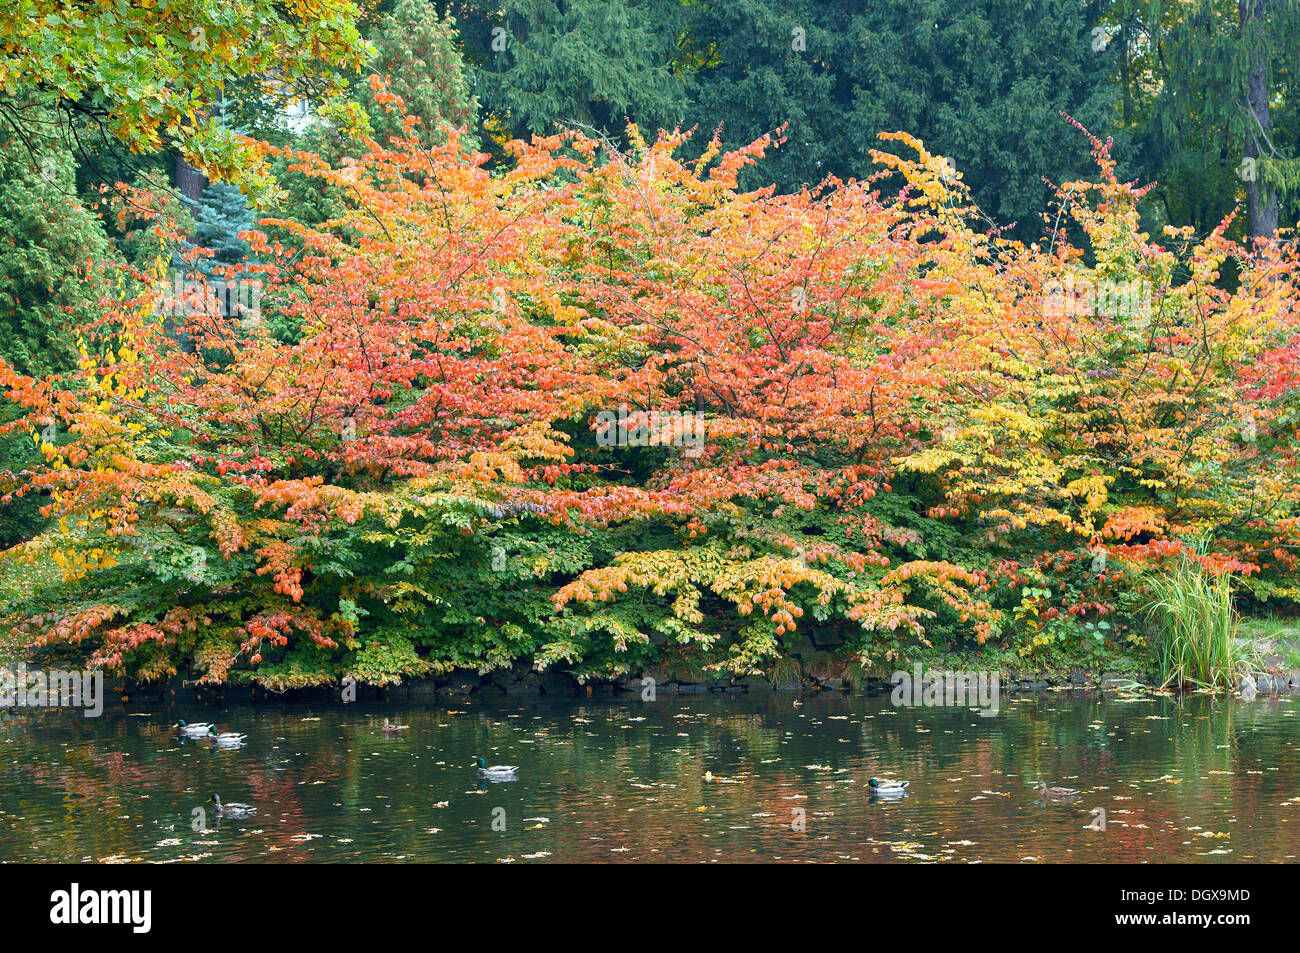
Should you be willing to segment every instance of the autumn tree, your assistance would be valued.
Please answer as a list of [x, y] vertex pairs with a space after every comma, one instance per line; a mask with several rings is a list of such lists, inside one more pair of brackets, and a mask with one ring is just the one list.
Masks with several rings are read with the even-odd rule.
[[214, 0], [174, 0], [165, 4], [124, 4], [109, 0], [13, 0], [0, 16], [0, 116], [20, 138], [31, 138], [48, 109], [63, 117], [65, 129], [81, 115], [137, 153], [173, 149], [210, 178], [233, 182], [262, 200], [273, 186], [255, 154], [209, 114], [228, 82], [249, 76], [283, 97], [293, 95], [325, 101], [341, 90], [338, 70], [361, 65], [365, 51], [355, 25], [357, 9], [349, 0], [279, 3], [260, 0], [234, 5]]
[[[1192, 552], [1210, 571], [1239, 573], [1257, 599], [1297, 601], [1295, 248], [1269, 245], [1248, 252], [1224, 238], [1169, 231], [1158, 244], [1140, 229], [1141, 188], [1120, 180], [1106, 142], [1081, 137], [1098, 163], [1095, 177], [1059, 182], [1051, 218], [1070, 218], [1042, 244], [1024, 245], [984, 228], [959, 171], [906, 133], [886, 136], [872, 178], [789, 195], [743, 190], [739, 177], [773, 145], [769, 138], [728, 153], [717, 137], [691, 150], [686, 132], [647, 138], [630, 126], [625, 143], [572, 130], [509, 145], [515, 162], [495, 173], [458, 144], [399, 140], [337, 164], [283, 146], [300, 174], [347, 197], [343, 215], [322, 223], [266, 221], [242, 270], [267, 283], [266, 305], [293, 319], [299, 333], [286, 343], [264, 327], [191, 315], [184, 348], [165, 330], [151, 295], [126, 286], [81, 327], [79, 368], [45, 381], [0, 363], [0, 385], [46, 465], [3, 476], [7, 498], [39, 493], [57, 532], [6, 551], [4, 560], [57, 565], [61, 578], [34, 586], [4, 608], [14, 636], [37, 646], [74, 646], [92, 661], [148, 680], [173, 674], [286, 688], [352, 677], [381, 684], [462, 667], [564, 666], [582, 678], [611, 678], [652, 667], [724, 677], [769, 671], [814, 632], [835, 637], [859, 666], [888, 662], [934, 641], [1035, 652], [1084, 643], [1086, 625], [1112, 624], [1149, 569]], [[123, 188], [120, 211], [165, 229], [152, 196]], [[1231, 292], [1214, 281], [1229, 256], [1247, 279]], [[376, 105], [401, 110], [398, 97], [376, 81]], [[52, 418], [68, 439], [50, 444], [39, 427]]]

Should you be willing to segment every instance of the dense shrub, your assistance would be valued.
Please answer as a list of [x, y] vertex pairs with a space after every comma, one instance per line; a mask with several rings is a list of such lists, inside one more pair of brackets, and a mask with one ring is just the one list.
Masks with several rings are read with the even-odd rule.
[[[1063, 183], [1053, 215], [1087, 240], [1075, 249], [1064, 226], [1029, 248], [973, 228], [959, 175], [909, 136], [892, 135], [915, 159], [879, 153], [880, 176], [790, 196], [737, 191], [736, 175], [767, 143], [681, 165], [678, 134], [645, 145], [632, 129], [633, 155], [573, 133], [516, 144], [513, 169], [490, 176], [458, 144], [381, 149], [334, 169], [301, 153], [285, 158], [350, 203], [344, 215], [321, 226], [269, 222], [289, 243], [252, 238], [269, 309], [298, 328], [288, 344], [257, 321], [194, 316], [187, 350], [165, 333], [147, 296], [110, 299], [83, 329], [80, 371], [45, 382], [0, 364], [0, 382], [31, 433], [52, 413], [66, 438], [43, 446], [45, 466], [5, 487], [13, 495], [42, 491], [59, 532], [6, 552], [6, 560], [59, 564], [62, 579], [33, 586], [6, 609], [17, 636], [40, 645], [76, 645], [94, 661], [147, 679], [177, 672], [290, 687], [352, 676], [379, 683], [460, 666], [564, 665], [584, 676], [613, 675], [656, 663], [718, 673], [767, 670], [815, 629], [828, 630], [864, 662], [892, 658], [917, 642], [1006, 640], [1030, 654], [1049, 644], [1126, 634], [1114, 611], [1132, 598], [1141, 570], [1190, 553], [1189, 538], [1204, 538], [1203, 569], [1237, 573], [1258, 598], [1294, 601], [1297, 528], [1294, 248], [1266, 247], [1250, 256], [1216, 232], [1203, 242], [1171, 230], [1160, 245], [1137, 229], [1137, 188], [1116, 181], [1106, 146], [1093, 142], [1099, 181]], [[1241, 286], [1225, 291], [1218, 271], [1231, 257]]]

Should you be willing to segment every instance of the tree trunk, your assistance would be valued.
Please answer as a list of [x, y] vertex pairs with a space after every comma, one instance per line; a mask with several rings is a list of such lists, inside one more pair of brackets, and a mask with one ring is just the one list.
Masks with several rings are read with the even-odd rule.
[[197, 203], [202, 197], [208, 181], [205, 176], [177, 154], [174, 167], [174, 184], [176, 188], [185, 199]]
[[[1267, 81], [1268, 64], [1265, 45], [1260, 43], [1257, 58], [1247, 74], [1247, 97], [1250, 116], [1246, 142], [1246, 156], [1250, 161], [1272, 153], [1271, 139], [1272, 128]], [[1279, 217], [1279, 199], [1275, 189], [1259, 179], [1257, 170], [1247, 181], [1249, 228], [1250, 237], [1276, 237]], [[1248, 27], [1261, 28], [1267, 0], [1238, 0], [1240, 26], [1247, 37], [1252, 32]], [[1249, 165], [1253, 170], [1256, 164], [1253, 160]]]
[[1128, 129], [1130, 110], [1130, 71], [1129, 22], [1127, 18], [1122, 22], [1119, 36], [1121, 47], [1121, 78], [1122, 100], [1121, 125], [1126, 130]]

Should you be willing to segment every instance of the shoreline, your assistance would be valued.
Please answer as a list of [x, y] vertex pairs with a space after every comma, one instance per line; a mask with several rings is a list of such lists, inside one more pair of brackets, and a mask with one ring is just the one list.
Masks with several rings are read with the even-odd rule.
[[[629, 698], [644, 693], [652, 684], [656, 696], [744, 695], [870, 695], [890, 693], [896, 684], [887, 677], [869, 677], [850, 687], [837, 677], [792, 679], [777, 683], [759, 676], [709, 682], [674, 679], [647, 681], [652, 675], [582, 682], [567, 672], [530, 672], [514, 680], [500, 672], [482, 674], [470, 669], [441, 677], [411, 680], [384, 686], [355, 683], [349, 703], [420, 703], [509, 698], [561, 700]], [[175, 702], [212, 706], [282, 702], [291, 704], [342, 703], [343, 685], [296, 688], [280, 692], [249, 684], [203, 686], [177, 678], [155, 683], [137, 683], [111, 677], [105, 681], [105, 707], [119, 708]], [[1137, 689], [1159, 691], [1159, 684], [1148, 678], [1082, 672], [1064, 676], [1054, 672], [997, 673], [1001, 693], [1017, 695], [1064, 691], [1089, 694]], [[1252, 677], [1258, 697], [1300, 695], [1300, 671], [1255, 673]], [[939, 665], [922, 668], [927, 673], [961, 670]], [[898, 670], [911, 672], [916, 663]]]

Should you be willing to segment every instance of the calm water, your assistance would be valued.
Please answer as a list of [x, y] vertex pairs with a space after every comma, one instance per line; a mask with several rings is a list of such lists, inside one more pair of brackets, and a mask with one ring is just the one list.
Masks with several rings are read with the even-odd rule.
[[[64, 712], [0, 716], [0, 861], [541, 861], [1186, 862], [1292, 862], [1300, 853], [1300, 700], [1283, 698], [1246, 704], [1223, 699], [1051, 694], [1004, 698], [1001, 714], [985, 718], [968, 709], [893, 709], [887, 696], [660, 696], [658, 701], [463, 702], [453, 707], [297, 706], [112, 713], [95, 720]], [[177, 716], [249, 733], [245, 748], [219, 751], [178, 737], [171, 724]], [[479, 782], [470, 760], [476, 755], [521, 768], [513, 783]], [[872, 776], [910, 779], [910, 797], [873, 802], [865, 783]], [[1030, 788], [1040, 778], [1084, 791], [1077, 803], [1041, 804]], [[259, 808], [254, 818], [216, 820], [208, 799], [212, 793]], [[410, 729], [387, 735], [378, 726], [385, 715]], [[1090, 830], [1093, 808], [1105, 809], [1106, 830]]]

